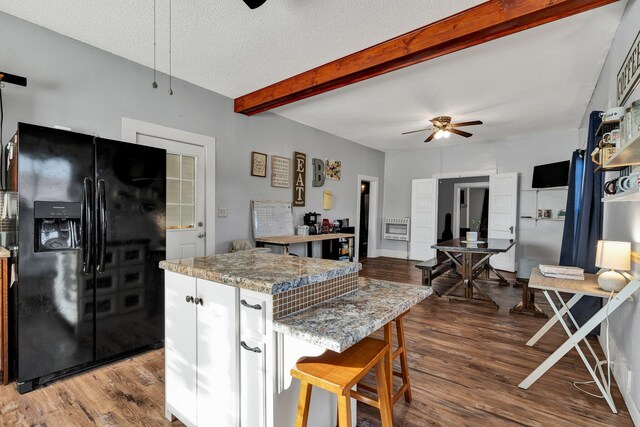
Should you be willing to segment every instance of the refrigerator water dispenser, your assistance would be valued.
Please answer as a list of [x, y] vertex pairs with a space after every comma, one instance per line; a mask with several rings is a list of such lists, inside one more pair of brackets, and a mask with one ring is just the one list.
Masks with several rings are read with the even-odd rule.
[[42, 252], [72, 250], [81, 249], [80, 232], [81, 203], [71, 202], [61, 202], [35, 201], [34, 206], [35, 244], [34, 248], [35, 252]]

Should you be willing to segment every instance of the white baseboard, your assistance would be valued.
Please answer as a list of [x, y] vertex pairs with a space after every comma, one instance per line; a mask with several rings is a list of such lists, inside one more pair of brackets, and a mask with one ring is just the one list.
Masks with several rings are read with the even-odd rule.
[[380, 249], [379, 252], [380, 252], [380, 256], [387, 257], [402, 259], [408, 259], [408, 252], [405, 250]]
[[[635, 426], [640, 426], [640, 411], [636, 403], [630, 393], [631, 388], [628, 382], [630, 378], [628, 374], [630, 370], [626, 363], [625, 359], [611, 335], [609, 335], [609, 356], [612, 369], [612, 373], [615, 381], [622, 395], [633, 422]], [[604, 353], [606, 353], [606, 334], [604, 331], [604, 324], [603, 326], [603, 332], [598, 338]], [[636, 384], [635, 387], [640, 387], [640, 384]]]

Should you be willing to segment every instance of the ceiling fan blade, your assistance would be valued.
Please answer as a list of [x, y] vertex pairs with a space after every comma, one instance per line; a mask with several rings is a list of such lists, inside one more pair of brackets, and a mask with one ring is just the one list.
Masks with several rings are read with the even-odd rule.
[[452, 128], [448, 130], [450, 131], [450, 132], [467, 138], [473, 135], [472, 134], [464, 131], [463, 131], [453, 128]]
[[468, 122], [453, 123], [449, 126], [455, 127], [470, 126], [477, 125], [481, 125], [484, 123], [481, 121], [470, 121]]
[[404, 135], [414, 133], [421, 132], [429, 130], [432, 130], [432, 128], [426, 128], [424, 129], [417, 130], [406, 132], [404, 132], [400, 135]]
[[428, 138], [424, 141], [425, 143], [429, 142], [434, 139], [435, 135], [436, 135], [437, 131], [434, 131], [434, 132], [430, 134]]

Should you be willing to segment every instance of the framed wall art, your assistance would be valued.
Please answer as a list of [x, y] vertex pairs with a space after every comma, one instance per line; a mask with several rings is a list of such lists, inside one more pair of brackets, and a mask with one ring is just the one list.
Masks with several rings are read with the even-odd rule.
[[335, 180], [336, 181], [340, 181], [341, 177], [341, 161], [327, 159], [326, 164], [326, 170], [325, 174], [327, 179]]
[[267, 171], [267, 154], [257, 152], [253, 151], [251, 154], [251, 175], [259, 177], [266, 177]]
[[291, 163], [291, 159], [289, 158], [272, 155], [271, 158], [271, 183], [272, 187], [289, 188], [290, 186]]

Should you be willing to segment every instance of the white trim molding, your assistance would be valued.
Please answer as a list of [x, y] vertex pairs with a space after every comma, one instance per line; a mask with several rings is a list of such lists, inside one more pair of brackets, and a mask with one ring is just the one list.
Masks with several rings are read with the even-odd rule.
[[497, 169], [492, 169], [490, 170], [464, 171], [458, 172], [436, 173], [432, 174], [432, 178], [442, 179], [457, 178], [477, 177], [486, 176], [497, 174]]
[[[630, 370], [624, 358], [612, 336], [609, 333], [609, 363], [611, 364], [612, 374], [625, 403], [633, 422], [635, 426], [640, 426], [640, 411], [631, 394], [630, 374]], [[606, 353], [607, 344], [606, 339], [606, 334], [599, 334], [598, 340], [604, 352]]]
[[380, 249], [380, 256], [385, 257], [395, 258], [407, 260], [408, 259], [408, 255], [409, 251], [405, 250]]

